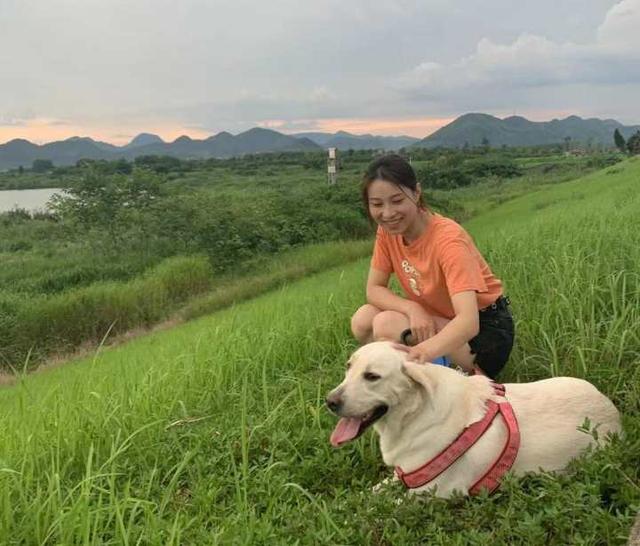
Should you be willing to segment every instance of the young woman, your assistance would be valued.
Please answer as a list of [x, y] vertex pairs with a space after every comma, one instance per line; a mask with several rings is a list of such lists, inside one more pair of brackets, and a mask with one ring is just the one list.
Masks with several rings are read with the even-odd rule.
[[[495, 377], [505, 365], [513, 346], [514, 326], [508, 299], [504, 297], [501, 281], [494, 275], [467, 232], [456, 222], [429, 210], [423, 203], [421, 189], [411, 165], [399, 155], [386, 155], [371, 162], [363, 179], [362, 194], [364, 205], [370, 217], [378, 226], [366, 291], [368, 303], [358, 309], [351, 319], [352, 333], [362, 343], [378, 340], [390, 340], [410, 345], [409, 359], [427, 363], [443, 355], [468, 372], [478, 366], [488, 376]], [[391, 273], [396, 275], [407, 297], [399, 297], [388, 288]]]

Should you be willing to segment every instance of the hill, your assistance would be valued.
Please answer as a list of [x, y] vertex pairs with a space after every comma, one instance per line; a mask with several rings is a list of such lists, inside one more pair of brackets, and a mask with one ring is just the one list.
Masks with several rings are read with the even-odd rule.
[[124, 147], [129, 149], [152, 144], [163, 143], [164, 141], [158, 136], [154, 134], [146, 133], [140, 133], [135, 137]]
[[367, 150], [371, 149], [376, 150], [381, 150], [396, 151], [402, 148], [407, 147], [419, 142], [419, 139], [407, 136], [376, 136], [369, 134], [357, 135], [342, 131], [335, 133], [328, 133], [316, 132], [300, 133], [292, 135], [297, 138], [307, 138], [312, 141], [325, 148], [335, 147], [341, 150]]
[[439, 147], [450, 148], [461, 148], [465, 146], [480, 146], [486, 138], [492, 147], [513, 146], [565, 145], [567, 138], [574, 144], [604, 146], [614, 148], [613, 134], [616, 128], [627, 138], [640, 129], [640, 126], [625, 126], [612, 119], [602, 120], [594, 118], [584, 119], [577, 116], [570, 116], [562, 120], [556, 119], [546, 122], [533, 122], [519, 116], [513, 116], [502, 119], [487, 114], [477, 113], [469, 113], [459, 117], [449, 124], [414, 145], [418, 147], [433, 148]]

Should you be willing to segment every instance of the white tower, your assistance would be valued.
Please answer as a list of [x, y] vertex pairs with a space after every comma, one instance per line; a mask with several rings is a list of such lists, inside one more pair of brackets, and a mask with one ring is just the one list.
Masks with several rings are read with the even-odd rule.
[[327, 168], [328, 178], [328, 182], [331, 186], [337, 183], [337, 149], [334, 147], [328, 149], [328, 163]]

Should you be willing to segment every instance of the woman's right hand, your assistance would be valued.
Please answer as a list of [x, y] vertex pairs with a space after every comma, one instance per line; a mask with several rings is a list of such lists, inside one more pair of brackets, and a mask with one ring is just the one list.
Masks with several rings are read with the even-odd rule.
[[408, 316], [414, 344], [418, 344], [433, 336], [437, 333], [436, 322], [424, 309], [420, 304], [413, 302], [408, 312]]

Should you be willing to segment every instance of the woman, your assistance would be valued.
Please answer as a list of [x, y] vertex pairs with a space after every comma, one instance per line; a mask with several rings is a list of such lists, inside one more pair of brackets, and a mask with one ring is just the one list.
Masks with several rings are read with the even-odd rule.
[[[352, 333], [362, 343], [378, 340], [390, 340], [410, 345], [409, 358], [422, 362], [430, 362], [443, 355], [467, 372], [471, 372], [478, 365], [487, 376], [495, 377], [505, 365], [513, 346], [514, 326], [507, 298], [503, 297], [502, 283], [492, 272], [466, 231], [454, 221], [429, 210], [423, 203], [421, 189], [411, 165], [399, 155], [386, 155], [370, 163], [363, 180], [362, 195], [364, 204], [369, 216], [378, 226], [366, 291], [368, 303], [357, 310], [351, 321]], [[388, 287], [391, 272], [396, 275], [407, 297], [396, 296]]]

